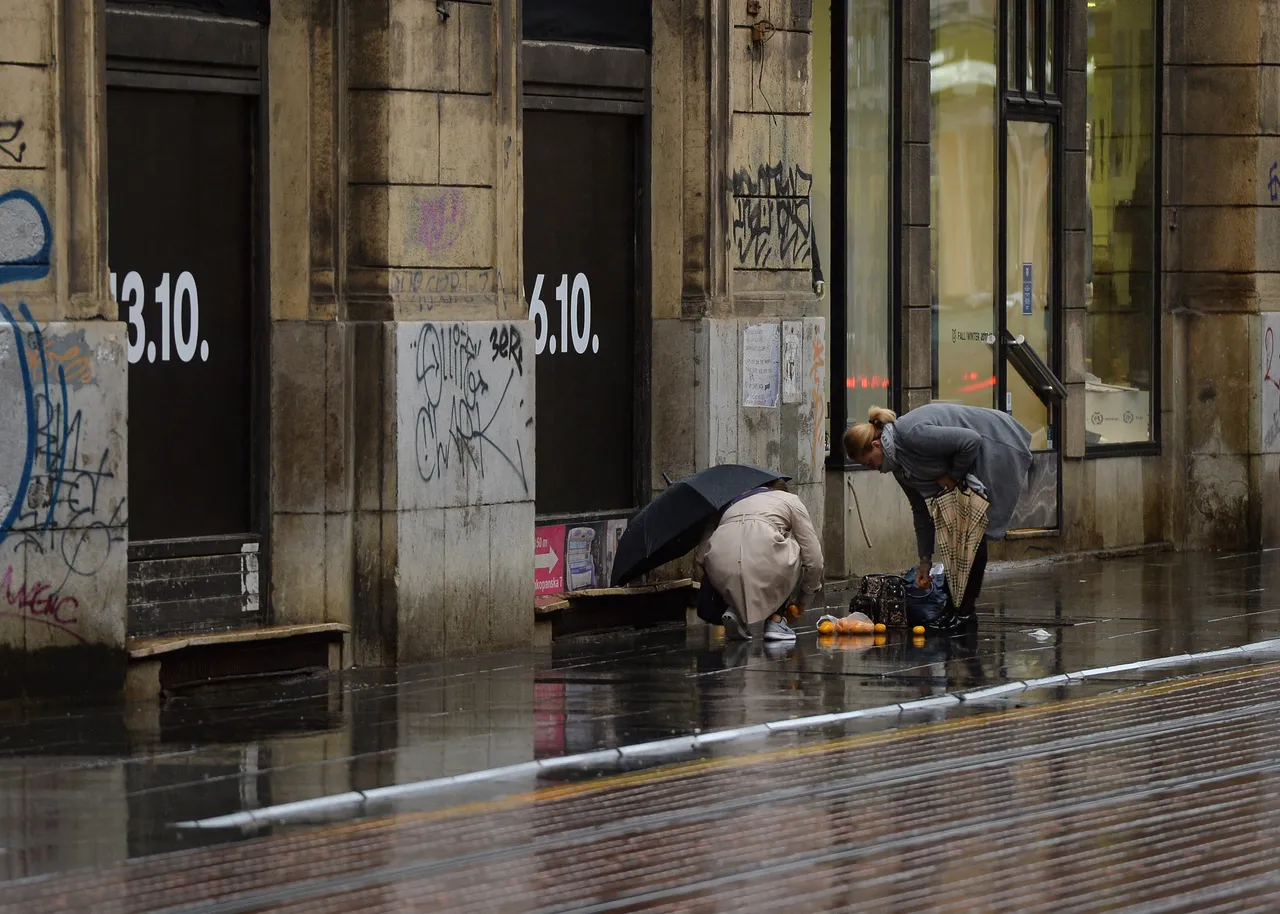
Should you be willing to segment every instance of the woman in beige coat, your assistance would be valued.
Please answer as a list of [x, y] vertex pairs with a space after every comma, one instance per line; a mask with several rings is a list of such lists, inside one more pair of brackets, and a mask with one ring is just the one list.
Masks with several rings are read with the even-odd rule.
[[793, 641], [796, 635], [780, 614], [790, 597], [800, 590], [798, 603], [801, 611], [807, 609], [822, 585], [824, 566], [820, 543], [806, 507], [798, 497], [786, 491], [784, 482], [780, 481], [756, 490], [730, 504], [698, 549], [697, 558], [704, 571], [703, 586], [711, 585], [729, 606], [721, 618], [728, 638], [750, 640], [747, 626], [765, 620], [764, 637], [766, 641]]

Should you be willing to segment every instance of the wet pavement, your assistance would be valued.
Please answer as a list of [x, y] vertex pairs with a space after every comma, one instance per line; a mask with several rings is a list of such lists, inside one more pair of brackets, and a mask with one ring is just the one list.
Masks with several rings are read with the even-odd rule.
[[403, 814], [132, 862], [100, 871], [15, 883], [0, 896], [0, 911], [362, 912], [367, 911], [531, 912], [825, 910], [1037, 911], [1275, 911], [1280, 905], [1280, 731], [1280, 665], [1267, 665], [1016, 711], [706, 760], [543, 789], [429, 813]]
[[[657, 778], [644, 788], [679, 805], [730, 801], [716, 791], [688, 791], [662, 768], [671, 758], [637, 758], [620, 765], [586, 763], [461, 784], [427, 795], [390, 796], [375, 813], [400, 813], [404, 822], [347, 826], [350, 811], [253, 827], [177, 827], [235, 814], [696, 733], [887, 705], [1144, 659], [1217, 650], [1280, 637], [1280, 552], [1229, 556], [1165, 554], [1136, 559], [995, 569], [990, 574], [973, 639], [819, 639], [812, 613], [795, 646], [726, 645], [701, 625], [614, 633], [558, 643], [548, 649], [456, 662], [246, 685], [175, 697], [158, 706], [0, 708], [0, 879], [13, 881], [0, 896], [0, 908], [28, 892], [72, 892], [62, 873], [93, 867], [117, 908], [86, 903], [66, 910], [148, 910], [182, 903], [142, 891], [143, 872], [199, 881], [261, 855], [319, 853], [349, 834], [371, 836], [377, 851], [356, 851], [356, 870], [440, 860], [440, 869], [387, 879], [380, 904], [390, 911], [448, 889], [462, 855], [497, 853], [541, 900], [518, 906], [480, 891], [491, 879], [468, 879], [476, 910], [529, 910], [561, 904], [547, 875], [583, 856], [586, 876], [670, 870], [653, 835], [709, 828], [710, 850], [682, 853], [705, 882], [730, 863], [769, 873], [801, 851], [787, 822], [809, 822], [830, 851], [864, 848], [807, 875], [807, 889], [832, 891], [804, 908], [832, 906], [856, 887], [839, 875], [846, 864], [900, 892], [900, 876], [959, 884], [995, 866], [986, 850], [972, 848], [960, 859], [900, 861], [912, 833], [934, 833], [927, 810], [938, 809], [941, 823], [987, 803], [1003, 804], [1004, 819], [980, 818], [994, 848], [1006, 846], [1003, 821], [1018, 835], [1023, 794], [1051, 807], [1076, 780], [1108, 779], [1102, 758], [1126, 758], [1160, 733], [1123, 738], [1124, 724], [1106, 723], [1104, 749], [1068, 748], [1063, 760], [994, 760], [982, 771], [999, 775], [957, 806], [922, 779], [868, 794], [876, 815], [864, 816], [864, 782], [825, 794], [815, 807], [788, 793], [783, 807], [735, 808], [731, 814], [759, 824], [762, 834], [725, 843], [718, 815], [632, 828], [638, 847], [614, 862], [599, 855], [613, 838], [590, 838], [629, 808], [625, 778]], [[733, 765], [715, 780], [753, 785], [744, 798], [786, 786], [799, 766], [815, 765], [807, 793], [834, 776], [864, 771], [860, 753], [834, 740], [867, 738], [942, 756], [955, 726], [957, 759], [1017, 743], [1021, 733], [983, 727], [1073, 728], [1078, 715], [1063, 698], [1128, 702], [1132, 685], [1196, 673], [1239, 677], [1248, 659], [1230, 656], [1176, 668], [1127, 670], [1001, 697], [844, 721], [815, 729], [757, 735], [709, 747], [694, 764]], [[1211, 727], [1259, 758], [1275, 760], [1274, 746], [1255, 744], [1245, 715]], [[771, 876], [754, 883], [743, 871], [705, 911], [748, 907], [735, 892], [749, 884], [767, 901]], [[1280, 688], [1275, 672], [1214, 687], [1241, 700], [1254, 687]], [[414, 822], [448, 822], [457, 834], [445, 846], [411, 829]], [[598, 891], [562, 899], [569, 910], [590, 898], [613, 897], [605, 880]], [[1054, 855], [1052, 843], [1038, 851], [1036, 873], [1046, 874]], [[779, 768], [759, 753], [802, 752]], [[558, 832], [572, 833], [572, 854], [554, 852]], [[1239, 839], [1250, 847], [1271, 834], [1254, 826]], [[1095, 838], [1109, 846], [1129, 840], [1123, 829]], [[233, 889], [229, 884], [193, 897], [209, 900]], [[1060, 842], [1075, 843], [1074, 826], [1056, 831]], [[1069, 890], [1058, 884], [1058, 904], [1070, 911]], [[506, 839], [500, 816], [522, 824]], [[32, 910], [59, 909], [32, 894]], [[1152, 772], [1163, 770], [1159, 753], [1146, 756]], [[1018, 900], [991, 909], [1033, 910]], [[457, 807], [486, 803], [471, 819]], [[543, 811], [563, 801], [571, 805], [545, 819]], [[1148, 704], [1162, 714], [1172, 697]], [[1115, 791], [1129, 790], [1117, 768]], [[236, 903], [216, 910], [259, 910]], [[361, 876], [350, 890], [371, 890]], [[281, 880], [306, 879], [305, 868]]]

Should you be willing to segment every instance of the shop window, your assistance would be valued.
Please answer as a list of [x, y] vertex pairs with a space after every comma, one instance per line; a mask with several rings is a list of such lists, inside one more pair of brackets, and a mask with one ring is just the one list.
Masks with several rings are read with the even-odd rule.
[[893, 158], [892, 123], [893, 62], [892, 43], [893, 0], [845, 0], [847, 20], [847, 57], [844, 95], [846, 107], [845, 165], [845, 261], [847, 265], [845, 402], [848, 421], [864, 422], [871, 405], [888, 405], [893, 397], [890, 355], [891, 345], [892, 271], [890, 254]]
[[1088, 4], [1086, 163], [1089, 199], [1086, 338], [1086, 440], [1091, 447], [1142, 444], [1154, 441], [1158, 409], [1153, 397], [1157, 371], [1157, 187], [1156, 0], [1097, 0]]
[[996, 406], [995, 336], [996, 330], [993, 302], [996, 291], [995, 265], [996, 183], [998, 12], [996, 0], [932, 0], [931, 96], [932, 100], [931, 250], [934, 312], [934, 351], [933, 398], [983, 407]]
[[[865, 421], [870, 406], [897, 406], [893, 347], [894, 331], [895, 143], [896, 54], [894, 48], [898, 0], [832, 0], [815, 4], [814, 17], [814, 184], [815, 224], [818, 251], [830, 285], [831, 393], [832, 433], [835, 440], [853, 423]], [[843, 463], [843, 454], [837, 446], [835, 459]]]

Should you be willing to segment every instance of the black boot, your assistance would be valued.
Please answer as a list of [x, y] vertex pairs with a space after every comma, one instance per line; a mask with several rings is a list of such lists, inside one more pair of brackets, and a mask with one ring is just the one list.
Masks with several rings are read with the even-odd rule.
[[972, 611], [965, 614], [948, 603], [939, 616], [925, 625], [927, 630], [936, 634], [947, 636], [959, 635], [976, 629], [976, 618]]

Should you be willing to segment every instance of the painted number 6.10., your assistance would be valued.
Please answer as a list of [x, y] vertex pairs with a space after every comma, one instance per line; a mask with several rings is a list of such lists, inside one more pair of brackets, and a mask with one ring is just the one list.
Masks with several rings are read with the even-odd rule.
[[[168, 362], [171, 356], [171, 344], [181, 362], [191, 362], [199, 349], [201, 361], [207, 361], [209, 353], [208, 342], [199, 339], [199, 297], [193, 274], [183, 271], [171, 289], [169, 273], [164, 273], [154, 291], [156, 303], [160, 308], [161, 326], [159, 359]], [[128, 360], [131, 365], [141, 362], [144, 356], [149, 363], [157, 360], [156, 341], [147, 342], [147, 329], [143, 314], [146, 301], [146, 290], [141, 276], [136, 272], [128, 272], [117, 296], [117, 273], [111, 272], [110, 277], [111, 293], [118, 303], [126, 305], [129, 327]]]
[[556, 299], [560, 303], [559, 340], [550, 331], [549, 315], [546, 305], [541, 299], [545, 275], [540, 273], [536, 277], [530, 301], [530, 318], [535, 323], [535, 355], [540, 355], [548, 350], [552, 354], [569, 352], [571, 335], [573, 351], [584, 355], [589, 345], [592, 353], [599, 352], [599, 337], [591, 333], [591, 298], [589, 282], [584, 274], [578, 273], [573, 279], [571, 288], [568, 274], [563, 274], [555, 291]]

